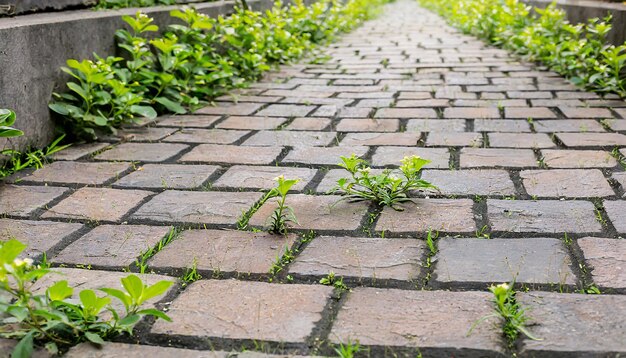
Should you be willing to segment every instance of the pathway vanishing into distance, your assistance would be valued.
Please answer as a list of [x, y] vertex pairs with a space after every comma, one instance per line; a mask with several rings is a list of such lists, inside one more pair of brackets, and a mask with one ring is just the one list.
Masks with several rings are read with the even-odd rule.
[[[327, 63], [289, 65], [239, 93], [237, 103], [228, 95], [192, 115], [162, 118], [155, 124], [122, 132], [126, 141], [76, 146], [59, 154], [53, 164], [0, 188], [0, 235], [27, 241], [32, 258], [44, 253], [72, 283], [87, 287], [118, 286], [124, 267], [136, 272], [135, 259], [166, 236], [172, 226], [184, 231], [148, 262], [149, 280], [177, 280], [195, 259], [203, 279], [184, 287], [178, 282], [157, 306], [166, 310], [174, 321], [143, 324], [136, 341], [143, 345], [109, 344], [103, 349], [113, 356], [221, 357], [245, 347], [281, 354], [334, 355], [329, 344], [359, 342], [374, 355], [471, 356], [510, 355], [496, 319], [487, 320], [468, 335], [472, 323], [493, 311], [488, 285], [514, 279], [525, 288], [517, 297], [531, 318], [529, 328], [541, 341], [521, 339], [514, 351], [523, 356], [553, 356], [574, 351], [583, 356], [626, 351], [626, 240], [619, 237], [626, 234], [626, 174], [617, 159], [626, 154], [626, 102], [581, 91], [561, 77], [462, 34], [412, 1], [404, 0], [386, 6], [384, 14], [326, 48]], [[324, 194], [345, 173], [338, 169], [339, 156], [357, 154], [379, 168], [396, 166], [404, 156], [416, 154], [432, 160], [423, 177], [440, 187], [440, 193], [417, 194], [416, 205], [405, 205], [405, 211], [381, 210], [363, 203], [337, 203], [338, 196]], [[287, 238], [250, 230], [262, 227], [273, 208], [268, 203], [252, 216], [249, 231], [236, 230], [239, 217], [251, 209], [280, 174], [303, 179], [286, 201], [295, 211], [300, 223]], [[343, 277], [351, 292], [342, 292], [317, 282], [331, 272]], [[273, 277], [268, 273], [287, 246], [293, 249], [296, 257]], [[436, 255], [431, 257], [423, 239], [429, 227], [439, 232]], [[91, 348], [85, 345], [72, 349], [69, 356], [81, 357]], [[594, 286], [600, 289], [601, 295], [575, 293]]]

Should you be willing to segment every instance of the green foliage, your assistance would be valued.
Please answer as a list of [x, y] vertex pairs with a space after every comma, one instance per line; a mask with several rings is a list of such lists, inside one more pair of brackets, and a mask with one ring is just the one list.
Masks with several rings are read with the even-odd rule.
[[[20, 340], [14, 349], [12, 357], [30, 357], [34, 346], [44, 346], [54, 354], [61, 348], [88, 341], [98, 345], [104, 344], [104, 340], [126, 333], [131, 334], [136, 323], [145, 315], [170, 320], [168, 316], [155, 309], [141, 309], [147, 300], [161, 295], [167, 291], [173, 282], [162, 281], [150, 286], [145, 285], [136, 275], [129, 275], [121, 280], [123, 290], [108, 288], [100, 289], [108, 295], [99, 297], [94, 290], [85, 289], [78, 292], [78, 299], [73, 299], [74, 290], [65, 280], [57, 282], [50, 286], [42, 293], [36, 293], [32, 289], [35, 282], [48, 274], [52, 270], [38, 265], [33, 265], [32, 259], [19, 259], [26, 246], [15, 239], [0, 243], [0, 313], [2, 317], [0, 324], [0, 337]], [[113, 297], [117, 299], [125, 306], [125, 313], [117, 312], [110, 304]]]
[[431, 162], [416, 156], [406, 157], [401, 160], [401, 164], [399, 171], [402, 177], [398, 177], [389, 169], [384, 169], [380, 175], [372, 175], [371, 170], [366, 161], [360, 159], [353, 154], [351, 157], [341, 157], [342, 163], [337, 164], [346, 170], [351, 174], [351, 178], [342, 178], [337, 181], [337, 186], [330, 190], [333, 192], [339, 192], [345, 195], [352, 201], [364, 201], [369, 200], [379, 205], [385, 206], [389, 206], [398, 211], [404, 210], [397, 204], [413, 200], [408, 197], [408, 193], [413, 190], [430, 189], [437, 189], [434, 185], [424, 180], [420, 179], [422, 167]]
[[5, 138], [23, 136], [23, 131], [10, 127], [15, 123], [16, 118], [15, 112], [7, 109], [0, 109], [0, 138], [3, 137]]
[[327, 276], [321, 279], [320, 279], [319, 283], [323, 285], [331, 286], [337, 289], [344, 290], [348, 290], [348, 287], [344, 284], [343, 279], [343, 277], [337, 277], [334, 272], [330, 272]]
[[61, 136], [44, 149], [33, 149], [22, 152], [12, 149], [1, 150], [0, 155], [7, 156], [7, 159], [0, 166], [0, 179], [4, 178], [24, 169], [31, 168], [40, 169], [47, 163], [48, 157], [70, 146], [71, 145], [60, 145], [60, 143], [65, 137]]
[[333, 348], [340, 358], [352, 358], [356, 355], [355, 354], [359, 353], [362, 349], [359, 342], [358, 341], [352, 342], [348, 341], [347, 343], [340, 343], [337, 347]]
[[503, 47], [516, 53], [531, 61], [539, 61], [547, 65], [553, 70], [570, 78], [573, 82], [590, 90], [602, 93], [616, 93], [622, 97], [626, 97], [626, 44], [619, 46], [610, 45], [606, 41], [606, 35], [611, 30], [610, 16], [601, 20], [597, 18], [590, 19], [586, 24], [570, 24], [566, 19], [566, 14], [553, 3], [544, 9], [530, 7], [517, 0], [461, 0], [455, 1], [433, 0], [418, 0], [421, 4], [447, 18], [450, 23], [465, 32], [487, 40], [491, 43]]
[[271, 215], [268, 219], [269, 225], [268, 232], [275, 234], [280, 234], [284, 235], [287, 234], [287, 223], [292, 222], [297, 224], [297, 219], [291, 207], [287, 206], [285, 202], [290, 189], [301, 180], [299, 179], [285, 179], [283, 175], [282, 175], [274, 179], [277, 181], [277, 186], [267, 193], [263, 200], [263, 203], [272, 198], [278, 198], [276, 201], [278, 205]]
[[173, 5], [177, 4], [175, 0], [100, 0], [95, 8], [98, 9], [114, 9], [134, 7], [145, 7], [161, 5]]
[[[153, 118], [162, 113], [182, 114], [208, 104], [211, 99], [232, 89], [245, 86], [248, 81], [255, 80], [274, 66], [301, 58], [308, 50], [334, 39], [339, 33], [348, 31], [374, 15], [376, 10], [388, 0], [349, 0], [345, 4], [334, 0], [322, 0], [308, 7], [300, 0], [286, 7], [278, 1], [272, 9], [262, 12], [238, 9], [229, 17], [210, 18], [190, 7], [172, 11], [170, 15], [179, 19], [183, 23], [169, 26], [161, 36], [153, 36], [159, 29], [147, 15], [138, 12], [135, 17], [123, 16], [130, 29], [120, 29], [115, 34], [124, 57], [101, 58], [94, 54], [94, 60], [67, 60], [68, 67], [61, 69], [74, 78], [67, 85], [69, 92], [56, 94], [49, 107], [61, 117], [62, 126], [77, 138], [93, 140], [101, 133], [115, 133], [115, 129], [144, 117]], [[108, 0], [117, 3], [127, 3], [127, 0]]]

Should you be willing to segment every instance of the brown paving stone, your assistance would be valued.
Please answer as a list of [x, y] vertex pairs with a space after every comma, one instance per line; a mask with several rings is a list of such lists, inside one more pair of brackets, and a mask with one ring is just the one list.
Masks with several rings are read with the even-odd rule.
[[506, 95], [510, 98], [529, 99], [550, 99], [554, 96], [549, 92], [543, 91], [544, 92], [538, 91], [508, 91]]
[[531, 132], [529, 124], [526, 120], [511, 120], [489, 119], [476, 119], [474, 122], [474, 131], [481, 132]]
[[[281, 342], [304, 342], [311, 334], [317, 322], [322, 319], [322, 312], [332, 292], [332, 288], [319, 285], [284, 285], [256, 282], [229, 280], [205, 280], [192, 283], [171, 305], [168, 314], [172, 319], [172, 323], [157, 321], [150, 332], [160, 334], [172, 334], [192, 336], [258, 340]], [[206, 302], [220, 302], [220, 305], [207, 305]]]
[[576, 240], [582, 251], [587, 265], [590, 266], [593, 282], [600, 287], [621, 289], [626, 288], [626, 240], [620, 239], [589, 237]]
[[242, 231], [214, 230], [189, 230], [183, 232], [180, 236], [152, 258], [148, 264], [153, 268], [177, 268], [182, 269], [191, 267], [195, 261], [199, 270], [211, 270], [217, 272], [237, 272], [241, 274], [267, 274], [277, 258], [282, 255], [286, 248], [291, 248], [296, 238], [295, 235], [284, 236], [278, 235], [272, 235], [262, 232], [257, 233]]
[[178, 130], [174, 128], [156, 127], [138, 127], [136, 128], [129, 128], [118, 130], [116, 136], [123, 138], [127, 141], [131, 141], [150, 142], [158, 141], [170, 135]]
[[446, 132], [464, 132], [466, 128], [466, 121], [462, 119], [448, 119], [444, 120], [438, 119], [409, 119], [406, 128], [407, 132], [433, 132], [437, 131]]
[[425, 107], [446, 107], [450, 104], [448, 99], [416, 99], [414, 100], [398, 100], [395, 107], [400, 108]]
[[303, 117], [299, 118], [296, 118], [288, 125], [283, 130], [291, 130], [314, 131], [320, 131], [328, 127], [332, 122], [332, 120], [328, 118], [308, 118]]
[[473, 211], [472, 213], [473, 202], [468, 199], [414, 199], [413, 201], [400, 205], [405, 211], [397, 211], [389, 207], [385, 207], [378, 220], [375, 227], [376, 231], [387, 231], [399, 233], [404, 232], [426, 232], [431, 229], [436, 231], [453, 232], [469, 232], [473, 233], [476, 229]]
[[171, 158], [188, 148], [188, 146], [183, 144], [161, 143], [123, 143], [96, 156], [95, 159], [101, 160], [126, 161], [161, 162]]
[[304, 105], [277, 104], [272, 104], [257, 113], [258, 116], [279, 117], [301, 117], [305, 116], [316, 108], [316, 106]]
[[425, 168], [448, 168], [450, 156], [448, 149], [444, 148], [430, 148], [408, 147], [379, 147], [376, 150], [372, 158], [372, 165], [377, 166], [399, 166], [401, 165], [400, 161], [407, 156], [416, 155], [431, 161]]
[[77, 190], [67, 198], [51, 208], [40, 217], [45, 218], [59, 218], [102, 221], [119, 221], [132, 209], [142, 202], [147, 197], [153, 194], [152, 192], [137, 190], [124, 190], [104, 188], [90, 188], [86, 187]]
[[242, 129], [257, 130], [274, 129], [279, 126], [287, 120], [286, 118], [274, 117], [264, 117], [242, 116], [231, 116], [224, 121], [219, 123], [215, 128], [228, 129]]
[[548, 238], [497, 239], [467, 238], [456, 239], [450, 238], [445, 238], [438, 241], [438, 252], [436, 256], [435, 280], [441, 282], [465, 282], [498, 283], [514, 281], [518, 283], [553, 284], [576, 284], [576, 277], [570, 268], [571, 264], [568, 253], [561, 240]]
[[503, 170], [425, 170], [422, 175], [422, 179], [429, 181], [438, 187], [439, 191], [432, 191], [444, 195], [501, 195], [503, 196], [515, 194], [515, 187], [508, 173]]
[[578, 119], [593, 118], [597, 118], [601, 119], [613, 117], [609, 109], [603, 108], [591, 108], [575, 107], [571, 107], [559, 106], [559, 110], [568, 118]]
[[201, 187], [215, 171], [219, 169], [219, 166], [201, 165], [154, 164], [147, 164], [140, 167], [135, 171], [114, 183], [115, 186], [129, 188], [161, 188], [165, 189], [170, 188], [178, 189], [189, 188], [189, 189]]
[[[377, 108], [390, 107], [394, 103], [394, 99], [390, 98], [388, 99], [367, 99], [361, 100], [354, 106], [357, 107]], [[398, 105], [395, 106], [398, 107]]]
[[346, 118], [341, 120], [335, 127], [335, 130], [341, 132], [396, 132], [399, 128], [399, 119], [381, 119], [359, 118]]
[[505, 113], [504, 117], [508, 119], [522, 118], [523, 119], [531, 118], [535, 119], [542, 118], [557, 118], [556, 114], [548, 108], [544, 107], [535, 107], [531, 108], [505, 108]]
[[34, 258], [48, 251], [56, 245], [63, 239], [75, 233], [83, 227], [83, 224], [42, 221], [0, 219], [0, 241], [15, 239], [28, 246], [24, 253], [26, 257]]
[[230, 144], [249, 134], [249, 131], [237, 130], [215, 129], [184, 129], [165, 139], [166, 142], [200, 143], [219, 144]]
[[255, 202], [261, 198], [262, 193], [240, 192], [198, 192], [167, 190], [153, 198], [137, 210], [131, 217], [135, 220], [147, 220], [159, 222], [178, 223], [221, 224], [235, 224], [240, 216], [251, 208]]
[[46, 183], [57, 183], [94, 185], [103, 184], [112, 179], [118, 178], [120, 174], [130, 168], [130, 163], [115, 163], [103, 162], [93, 163], [66, 161], [58, 161], [47, 165], [29, 175], [22, 178], [22, 180], [33, 182]]
[[249, 138], [242, 144], [245, 146], [292, 146], [296, 147], [319, 146], [325, 146], [329, 145], [336, 140], [336, 133], [330, 132], [317, 132], [309, 131], [305, 132], [283, 131], [260, 131]]
[[[218, 351], [203, 351], [157, 346], [108, 342], [101, 347], [97, 347], [89, 343], [83, 343], [71, 348], [64, 356], [66, 358], [116, 358], [120, 357], [131, 358], [158, 357], [196, 358], [227, 358], [232, 357], [231, 353]], [[243, 357], [239, 353], [236, 357]]]
[[252, 166], [241, 166], [237, 165], [230, 168], [214, 183], [213, 187], [219, 188], [223, 187], [232, 188], [270, 189], [276, 186], [276, 182], [275, 178], [282, 175], [289, 179], [301, 179], [301, 181], [294, 185], [291, 190], [302, 190], [313, 178], [318, 170], [313, 169], [303, 168], [267, 166], [266, 167]]
[[624, 119], [606, 119], [602, 121], [610, 128], [615, 131], [626, 131], [626, 120]]
[[565, 146], [570, 147], [601, 147], [626, 146], [626, 135], [615, 133], [556, 133], [556, 135], [560, 141], [562, 141]]
[[606, 151], [594, 150], [543, 150], [541, 151], [544, 162], [549, 168], [612, 168], [617, 165], [617, 161], [612, 157], [610, 153]]
[[107, 147], [111, 143], [95, 142], [94, 143], [78, 144], [74, 144], [68, 148], [65, 149], [50, 156], [51, 159], [55, 160], [77, 160]]
[[373, 108], [369, 108], [361, 106], [362, 107], [347, 107], [339, 108], [337, 114], [336, 113], [337, 118], [361, 118], [365, 119], [370, 117], [370, 114], [373, 110]]
[[423, 241], [418, 240], [365, 238], [322, 236], [313, 240], [290, 266], [289, 273], [303, 275], [325, 276], [331, 272], [339, 276], [359, 278], [359, 280], [368, 279], [374, 280], [379, 279], [389, 279], [407, 281], [416, 279], [420, 273], [420, 260], [425, 246]]
[[124, 267], [128, 267], [135, 262], [140, 255], [156, 245], [168, 232], [171, 228], [163, 226], [123, 225], [103, 225], [97, 227], [64, 249], [50, 261], [67, 264]]
[[500, 114], [498, 108], [445, 108], [444, 111], [444, 118], [464, 118], [473, 119], [480, 118], [485, 119], [494, 118], [492, 119], [500, 118]]
[[528, 194], [532, 196], [543, 197], [556, 197], [577, 198], [613, 196], [615, 193], [600, 170], [596, 169], [552, 169], [550, 170], [537, 170], [521, 171], [520, 176]]
[[179, 115], [175, 116], [162, 117], [164, 118], [158, 121], [156, 125], [159, 126], [184, 127], [190, 127], [205, 128], [209, 127], [214, 123], [221, 118], [221, 116], [203, 115]]
[[[551, 357], [561, 354], [588, 356], [619, 356], [626, 351], [626, 341], [624, 337], [626, 330], [623, 314], [615, 314], [626, 311], [626, 296], [618, 295], [588, 295], [572, 293], [530, 292], [518, 294], [517, 300], [522, 306], [528, 308], [528, 315], [531, 319], [526, 325], [534, 336], [542, 338], [539, 340], [524, 339], [521, 354], [525, 356], [538, 356]], [[609, 354], [618, 352], [620, 354]]]
[[611, 201], [605, 200], [603, 204], [609, 218], [618, 232], [621, 234], [626, 233], [626, 201], [620, 200], [615, 201]]
[[605, 132], [605, 130], [600, 123], [594, 120], [587, 120], [583, 119], [577, 120], [572, 120], [561, 119], [557, 120], [540, 120], [534, 121], [534, 127], [537, 132], [583, 132]]
[[284, 147], [262, 147], [252, 148], [243, 146], [227, 145], [201, 144], [197, 146], [188, 153], [182, 156], [179, 160], [180, 162], [203, 163], [222, 163], [262, 165], [272, 163], [281, 153]]
[[0, 184], [0, 215], [10, 215], [22, 217], [27, 217], [39, 208], [42, 208], [55, 199], [67, 192], [67, 188], [44, 186], [20, 186], [4, 184]]
[[402, 132], [400, 133], [348, 133], [339, 144], [339, 146], [415, 146], [421, 137], [421, 132]]
[[222, 115], [242, 115], [240, 116], [250, 115], [255, 112], [265, 104], [261, 103], [245, 103], [223, 102], [219, 102], [214, 106], [208, 106], [200, 109], [195, 112], [197, 114]]
[[284, 163], [298, 163], [324, 165], [336, 165], [341, 162], [340, 156], [344, 156], [348, 157], [354, 154], [359, 157], [363, 157], [368, 152], [368, 147], [358, 146], [338, 146], [325, 148], [313, 147], [305, 147], [295, 148], [289, 152], [287, 156], [281, 161]]
[[437, 113], [433, 109], [427, 108], [383, 108], [376, 111], [375, 118], [437, 118]]
[[505, 148], [553, 148], [557, 146], [546, 133], [489, 133], [488, 135], [490, 147]]
[[477, 168], [494, 167], [509, 168], [534, 167], [538, 166], [534, 153], [531, 149], [508, 149], [486, 148], [462, 148], [460, 154], [460, 162], [461, 168]]
[[467, 146], [476, 147], [482, 145], [482, 136], [480, 133], [466, 132], [433, 132], [428, 135], [426, 143], [427, 146]]
[[601, 232], [602, 226], [596, 221], [593, 203], [585, 201], [568, 201], [546, 200], [537, 201], [515, 200], [496, 200], [488, 199], [487, 203], [488, 207], [488, 219], [493, 231], [544, 233], [582, 233]]
[[[289, 196], [286, 202], [293, 210], [298, 220], [297, 224], [293, 223], [289, 224], [290, 227], [301, 229], [324, 230], [340, 230], [353, 231], [360, 227], [361, 220], [366, 215], [368, 207], [368, 203], [363, 202], [357, 203], [351, 203], [346, 200], [341, 200], [342, 196], [332, 195], [318, 196], [299, 194], [294, 194]], [[276, 206], [275, 200], [271, 200], [266, 203], [254, 214], [250, 220], [250, 224], [256, 226], [264, 226], [274, 210]]]
[[490, 319], [477, 326], [470, 336], [467, 333], [477, 319], [491, 314], [493, 310], [489, 294], [481, 292], [415, 291], [408, 291], [392, 289], [357, 288], [348, 293], [348, 300], [342, 307], [333, 325], [329, 338], [335, 343], [359, 340], [360, 345], [403, 347], [401, 346], [418, 347], [422, 349], [430, 348], [476, 350], [488, 355], [498, 355], [502, 350], [500, 342], [501, 333], [496, 327], [497, 320]]

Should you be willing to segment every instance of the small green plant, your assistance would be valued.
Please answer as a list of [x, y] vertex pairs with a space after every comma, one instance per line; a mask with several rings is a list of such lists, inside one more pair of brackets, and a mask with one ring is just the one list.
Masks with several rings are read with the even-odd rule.
[[181, 279], [183, 281], [183, 285], [185, 286], [189, 284], [199, 280], [202, 279], [202, 275], [200, 275], [197, 271], [197, 259], [195, 258], [194, 257], [193, 262], [191, 268], [187, 268], [183, 274], [183, 275]]
[[275, 277], [290, 263], [295, 259], [295, 254], [297, 254], [286, 245], [282, 254], [279, 253], [276, 258], [269, 271], [270, 277], [269, 281], [272, 282]]
[[147, 273], [148, 266], [147, 261], [159, 252], [161, 251], [170, 243], [180, 234], [180, 230], [176, 228], [171, 228], [167, 235], [163, 238], [153, 247], [151, 247], [145, 251], [142, 252], [137, 260], [136, 259], [135, 265], [139, 270], [141, 274]]
[[48, 161], [48, 157], [70, 146], [71, 145], [60, 145], [60, 143], [64, 138], [63, 134], [44, 149], [30, 149], [24, 152], [12, 149], [7, 149], [0, 151], [0, 155], [8, 156], [8, 158], [0, 167], [0, 179], [11, 175], [19, 171], [29, 168], [41, 169]]
[[[52, 271], [39, 265], [34, 265], [32, 260], [19, 258], [26, 246], [15, 239], [0, 243], [0, 314], [4, 317], [0, 324], [0, 337], [20, 340], [13, 350], [12, 357], [30, 357], [35, 346], [43, 346], [52, 353], [57, 353], [61, 349], [86, 341], [99, 345], [105, 344], [104, 339], [109, 339], [124, 333], [132, 334], [133, 328], [143, 316], [152, 316], [170, 321], [169, 317], [162, 312], [155, 309], [141, 309], [145, 302], [166, 292], [173, 283], [169, 281], [162, 281], [150, 286], [145, 285], [136, 275], [129, 275], [121, 280], [123, 290], [111, 288], [101, 288], [106, 296], [99, 297], [94, 290], [87, 289], [81, 290], [78, 295], [78, 300], [70, 298], [74, 295], [74, 289], [64, 280], [56, 282], [40, 294], [32, 290], [34, 283]], [[111, 298], [119, 300], [125, 307], [124, 314], [111, 307]], [[104, 318], [103, 313], [110, 312], [110, 318]]]
[[288, 193], [291, 188], [301, 180], [299, 179], [287, 179], [282, 175], [274, 179], [277, 181], [277, 186], [268, 192], [263, 201], [263, 202], [276, 197], [277, 206], [268, 219], [269, 227], [268, 232], [275, 234], [279, 234], [283, 235], [287, 234], [287, 223], [292, 222], [297, 224], [298, 222], [293, 209], [285, 204]]
[[11, 127], [14, 123], [16, 119], [15, 112], [7, 109], [0, 109], [0, 137], [8, 138], [11, 137], [18, 137], [23, 135], [24, 133], [20, 130]]
[[344, 290], [348, 290], [348, 287], [344, 284], [343, 279], [343, 277], [337, 277], [334, 272], [331, 271], [326, 277], [320, 279], [319, 283], [323, 285], [331, 286], [337, 289]]
[[480, 319], [473, 324], [468, 333], [469, 336], [474, 328], [483, 321], [490, 318], [499, 318], [503, 320], [502, 331], [504, 336], [511, 347], [517, 339], [520, 333], [533, 340], [541, 340], [535, 337], [527, 330], [525, 325], [528, 320], [524, 310], [516, 300], [516, 293], [513, 288], [514, 282], [509, 284], [505, 283], [498, 285], [493, 285], [488, 288], [493, 295], [495, 307], [495, 312]]
[[362, 349], [358, 340], [354, 342], [349, 341], [346, 343], [340, 343], [337, 347], [333, 348], [340, 358], [352, 358], [356, 355], [355, 354], [359, 353]]
[[337, 164], [351, 173], [351, 178], [340, 178], [331, 192], [344, 194], [346, 199], [356, 202], [361, 201], [370, 201], [382, 206], [389, 206], [398, 211], [405, 210], [397, 204], [413, 200], [408, 195], [411, 190], [438, 189], [433, 184], [421, 179], [421, 169], [431, 161], [415, 156], [405, 157], [402, 161], [399, 170], [403, 177], [398, 177], [394, 175], [391, 169], [385, 169], [380, 175], [371, 175], [371, 169], [367, 163], [353, 154], [349, 157], [341, 157], [342, 162]]
[[429, 256], [435, 255], [437, 253], [437, 249], [434, 242], [437, 238], [438, 234], [433, 235], [432, 230], [429, 230], [427, 234], [426, 241], [427, 246], [429, 250]]

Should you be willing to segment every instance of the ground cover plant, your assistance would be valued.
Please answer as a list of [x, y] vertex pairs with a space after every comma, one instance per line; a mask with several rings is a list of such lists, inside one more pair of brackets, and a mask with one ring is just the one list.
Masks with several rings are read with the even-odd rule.
[[[84, 289], [79, 292], [78, 299], [73, 299], [74, 288], [70, 287], [65, 280], [59, 281], [48, 287], [41, 293], [33, 291], [33, 285], [52, 271], [43, 265], [34, 265], [32, 259], [19, 257], [27, 246], [16, 240], [0, 241], [0, 337], [18, 339], [19, 343], [15, 347], [11, 357], [18, 358], [30, 357], [35, 346], [43, 346], [51, 353], [56, 353], [81, 342], [88, 341], [98, 345], [105, 344], [104, 340], [118, 336], [125, 333], [132, 334], [133, 328], [143, 316], [149, 316], [169, 320], [168, 316], [158, 310], [142, 308], [146, 301], [165, 293], [173, 283], [169, 281], [160, 281], [148, 287], [138, 276], [130, 275], [120, 280], [124, 290], [112, 288], [100, 289], [105, 295], [99, 296], [94, 290]], [[112, 298], [120, 301], [125, 308], [125, 312], [119, 312], [110, 306]]]
[[272, 198], [277, 198], [276, 202], [277, 206], [268, 219], [268, 232], [275, 234], [287, 235], [287, 223], [291, 222], [297, 224], [298, 222], [294, 212], [292, 208], [286, 205], [286, 199], [290, 189], [301, 180], [299, 179], [287, 179], [282, 175], [275, 179], [277, 183], [276, 187], [269, 191], [263, 200], [263, 203]]
[[359, 158], [353, 154], [349, 157], [340, 156], [342, 161], [339, 165], [350, 173], [351, 177], [338, 179], [336, 186], [329, 192], [339, 193], [345, 196], [344, 198], [353, 201], [370, 201], [382, 206], [389, 206], [398, 211], [405, 210], [397, 204], [413, 200], [408, 195], [410, 191], [428, 189], [437, 189], [437, 187], [421, 178], [421, 169], [431, 161], [415, 156], [402, 158], [399, 170], [400, 177], [390, 169], [383, 170], [381, 174], [371, 175], [371, 169], [366, 161]]
[[130, 29], [121, 29], [115, 33], [122, 57], [111, 56], [80, 60], [70, 59], [62, 70], [73, 77], [67, 85], [69, 92], [55, 93], [49, 107], [59, 115], [62, 127], [75, 138], [93, 140], [101, 133], [115, 133], [115, 129], [134, 122], [142, 117], [153, 118], [162, 113], [182, 114], [208, 104], [211, 99], [232, 89], [245, 86], [247, 82], [255, 80], [274, 66], [300, 58], [315, 46], [328, 42], [343, 32], [347, 32], [374, 15], [387, 0], [350, 0], [345, 2], [322, 0], [307, 7], [301, 0], [286, 7], [279, 1], [268, 11], [260, 12], [237, 8], [232, 16], [211, 18], [190, 7], [172, 11], [171, 16], [178, 18], [182, 23], [169, 26], [161, 36], [153, 36], [159, 29], [147, 15], [138, 12], [135, 17], [123, 16]]
[[465, 32], [479, 37], [495, 45], [503, 47], [532, 61], [538, 61], [548, 66], [553, 70], [569, 78], [573, 82], [590, 90], [602, 93], [614, 93], [626, 98], [626, 43], [620, 46], [607, 44], [606, 35], [611, 29], [610, 16], [601, 20], [597, 18], [590, 19], [587, 24], [571, 24], [566, 19], [566, 13], [553, 3], [544, 9], [530, 7], [517, 0], [460, 0], [456, 1], [434, 0], [419, 0], [420, 4], [444, 17], [454, 26]]

